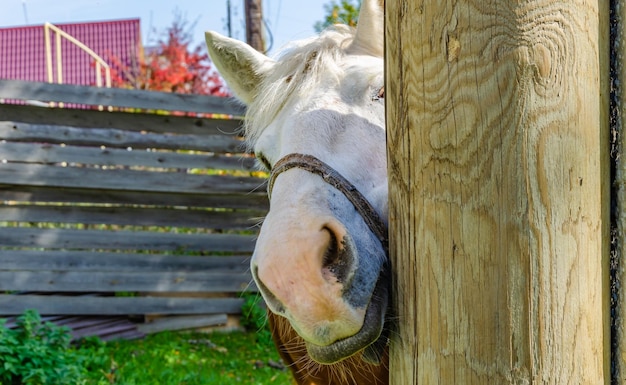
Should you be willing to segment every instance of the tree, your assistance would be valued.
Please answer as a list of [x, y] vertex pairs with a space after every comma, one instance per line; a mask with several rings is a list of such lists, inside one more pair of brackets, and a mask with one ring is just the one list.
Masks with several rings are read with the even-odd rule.
[[335, 0], [333, 0], [329, 3], [324, 5], [324, 8], [327, 14], [325, 17], [324, 21], [319, 21], [315, 23], [314, 27], [317, 32], [320, 32], [326, 28], [335, 24], [345, 24], [354, 27], [357, 25], [361, 1], [359, 0], [351, 1], [353, 0], [340, 0], [340, 4]]
[[212, 66], [209, 58], [203, 46], [199, 45], [191, 49], [191, 34], [186, 21], [180, 15], [176, 15], [174, 21], [155, 47], [147, 48], [145, 54], [139, 56], [137, 63], [122, 63], [118, 57], [111, 57], [112, 67], [112, 82], [115, 87], [193, 94], [203, 94], [228, 97], [229, 93], [217, 71]]

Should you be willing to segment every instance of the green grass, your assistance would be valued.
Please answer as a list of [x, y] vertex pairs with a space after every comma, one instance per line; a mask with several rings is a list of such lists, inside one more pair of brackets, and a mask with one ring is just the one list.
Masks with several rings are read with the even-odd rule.
[[89, 338], [70, 344], [71, 335], [68, 328], [42, 321], [37, 312], [29, 310], [18, 318], [17, 327], [10, 329], [4, 325], [6, 320], [0, 318], [0, 384], [5, 385], [229, 385], [259, 385], [272, 384], [283, 385], [292, 384], [290, 371], [283, 366], [269, 336], [264, 313], [260, 312], [255, 296], [249, 295], [246, 299], [246, 314], [243, 318], [249, 326], [262, 325], [251, 332], [209, 333], [187, 332], [166, 332], [131, 341], [125, 340], [103, 342], [96, 338]]
[[88, 384], [161, 385], [200, 385], [285, 384], [292, 384], [290, 370], [280, 367], [280, 359], [273, 345], [258, 341], [256, 333], [232, 332], [228, 333], [163, 333], [132, 341], [119, 341], [104, 343], [88, 341], [78, 349], [93, 357], [98, 357], [88, 369]]

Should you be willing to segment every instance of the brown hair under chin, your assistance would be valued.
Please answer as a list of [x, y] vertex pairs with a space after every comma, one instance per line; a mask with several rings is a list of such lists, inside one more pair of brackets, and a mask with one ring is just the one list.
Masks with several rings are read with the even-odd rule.
[[268, 321], [274, 342], [284, 363], [289, 367], [298, 385], [385, 385], [389, 384], [388, 351], [385, 351], [380, 365], [373, 365], [365, 362], [361, 359], [360, 354], [332, 365], [322, 365], [312, 360], [308, 357], [304, 341], [293, 329], [286, 318], [274, 314], [268, 311]]

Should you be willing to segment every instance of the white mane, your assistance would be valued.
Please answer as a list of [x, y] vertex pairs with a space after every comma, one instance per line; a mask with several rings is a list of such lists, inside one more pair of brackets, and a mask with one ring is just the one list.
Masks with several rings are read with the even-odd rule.
[[322, 76], [332, 76], [333, 71], [329, 71], [332, 67], [345, 52], [355, 37], [355, 29], [342, 25], [336, 25], [324, 31], [318, 36], [292, 43], [277, 56], [277, 63], [273, 70], [257, 88], [258, 93], [248, 107], [246, 113], [245, 134], [248, 145], [251, 149], [265, 127], [271, 123], [282, 109], [290, 97], [295, 94], [310, 94], [317, 86]]

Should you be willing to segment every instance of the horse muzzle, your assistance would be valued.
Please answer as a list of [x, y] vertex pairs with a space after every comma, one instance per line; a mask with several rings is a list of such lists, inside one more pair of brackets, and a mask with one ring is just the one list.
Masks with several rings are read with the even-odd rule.
[[[364, 351], [364, 359], [374, 361], [386, 344], [386, 337], [381, 338], [387, 312], [390, 281], [386, 224], [362, 194], [340, 174], [315, 157], [299, 154], [290, 154], [275, 164], [268, 185], [271, 207], [262, 227], [251, 263], [252, 273], [268, 306], [274, 313], [286, 317], [295, 331], [304, 339], [311, 358], [323, 364], [330, 364]], [[275, 183], [279, 175], [285, 175], [275, 187]], [[322, 178], [311, 178], [312, 173]]]
[[387, 277], [388, 270], [384, 270], [379, 278], [366, 311], [362, 327], [357, 333], [349, 337], [336, 341], [331, 344], [324, 346], [317, 345], [310, 342], [306, 342], [306, 347], [310, 357], [319, 363], [326, 364], [333, 364], [356, 354], [362, 351], [362, 358], [367, 362], [378, 365], [381, 361], [388, 341], [388, 336], [389, 328], [385, 329], [385, 319], [387, 314], [388, 302], [388, 287], [389, 277]]
[[[261, 231], [251, 265], [253, 277], [270, 310], [276, 314], [286, 317], [295, 331], [305, 340], [310, 357], [319, 363], [330, 364], [354, 355], [376, 342], [379, 338], [383, 329], [388, 303], [389, 268], [385, 258], [381, 256], [383, 249], [374, 237], [364, 238], [367, 228], [364, 223], [360, 228], [351, 230], [332, 217], [317, 217], [310, 219], [302, 212], [295, 212], [293, 218], [278, 209], [268, 215]], [[285, 228], [284, 233], [269, 235], [263, 230]], [[378, 349], [374, 349], [367, 360], [375, 363]], [[360, 234], [356, 239], [349, 234], [353, 232]]]

